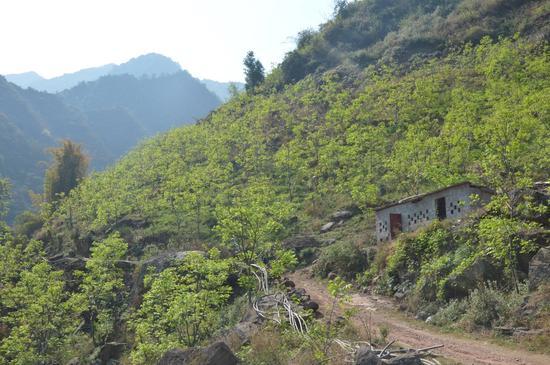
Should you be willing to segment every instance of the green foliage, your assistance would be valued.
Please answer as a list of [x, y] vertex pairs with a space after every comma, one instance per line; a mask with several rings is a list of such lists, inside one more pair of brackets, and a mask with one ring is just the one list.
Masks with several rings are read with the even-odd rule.
[[89, 319], [91, 328], [91, 336], [95, 345], [99, 346], [113, 339], [116, 329], [120, 327], [121, 316], [124, 311], [127, 297], [127, 291], [124, 280], [124, 273], [120, 266], [119, 261], [125, 258], [128, 244], [123, 241], [118, 233], [113, 233], [103, 241], [94, 243], [91, 249], [91, 257], [86, 263], [86, 271], [78, 273], [82, 280], [80, 287], [82, 299], [85, 303], [85, 309]]
[[504, 292], [496, 287], [495, 284], [486, 283], [479, 288], [473, 290], [468, 297], [458, 300], [452, 300], [437, 312], [432, 318], [431, 324], [447, 327], [459, 327], [471, 331], [481, 328], [490, 328], [497, 326], [514, 325], [517, 318], [517, 310], [523, 301], [527, 291], [526, 285], [521, 285], [519, 293], [511, 292]]
[[225, 285], [229, 271], [230, 263], [219, 258], [219, 251], [211, 250], [208, 258], [198, 253], [189, 253], [177, 268], [170, 268], [163, 271], [146, 279], [149, 284], [149, 289], [144, 295], [142, 304], [132, 321], [132, 325], [135, 331], [135, 346], [131, 356], [134, 362], [142, 364], [155, 364], [164, 351], [174, 348], [196, 346], [206, 339], [217, 329], [221, 307], [228, 299], [231, 293], [231, 288]]
[[[308, 225], [337, 196], [358, 204], [364, 209], [384, 201], [428, 190], [462, 180], [468, 180], [502, 189], [515, 183], [543, 179], [549, 163], [543, 156], [548, 155], [548, 117], [544, 96], [550, 87], [545, 72], [549, 67], [544, 47], [538, 47], [521, 39], [502, 39], [494, 44], [485, 39], [479, 47], [467, 46], [462, 50], [405, 71], [393, 66], [369, 68], [351, 80], [343, 72], [329, 72], [317, 78], [309, 77], [277, 93], [266, 95], [242, 94], [234, 98], [198, 125], [180, 128], [146, 142], [107, 171], [84, 180], [56, 212], [56, 218], [65, 222], [68, 237], [112, 230], [127, 217], [138, 217], [147, 227], [133, 231], [140, 247], [132, 248], [132, 252], [139, 252], [149, 242], [211, 242], [220, 236], [230, 247], [232, 238], [252, 233], [230, 232], [246, 222], [247, 216], [263, 216], [281, 224], [296, 214], [300, 225]], [[502, 108], [506, 108], [507, 119], [515, 121], [497, 144], [485, 131], [498, 126], [494, 119]], [[502, 143], [509, 143], [510, 150], [508, 172], [495, 159], [502, 154]], [[502, 98], [510, 89], [509, 82], [522, 92], [509, 101], [515, 108], [502, 104]], [[268, 224], [258, 228], [259, 239], [275, 242], [277, 237], [266, 238], [262, 231], [274, 229], [281, 235], [281, 229]], [[264, 197], [256, 203], [265, 211], [239, 206], [261, 193]], [[524, 67], [512, 67], [508, 64], [516, 58]], [[233, 242], [252, 244], [253, 240], [241, 240]]]
[[[236, 194], [229, 209], [224, 207], [217, 211], [218, 224], [215, 228], [224, 244], [234, 253], [236, 261], [241, 264], [242, 273], [239, 277], [239, 284], [250, 291], [254, 288], [255, 280], [251, 271], [251, 264], [260, 264], [275, 254], [276, 245], [284, 228], [282, 223], [288, 215], [290, 207], [286, 203], [279, 200], [270, 193], [269, 185], [263, 181], [252, 183], [244, 190]], [[281, 275], [282, 265], [292, 265], [296, 260], [283, 251], [279, 251], [279, 261], [274, 262], [275, 275]]]
[[69, 140], [63, 140], [61, 147], [53, 148], [49, 150], [53, 158], [53, 162], [46, 172], [44, 183], [44, 197], [46, 202], [51, 203], [56, 201], [76, 187], [80, 180], [84, 178], [86, 174], [89, 162], [89, 158], [82, 152], [80, 145], [76, 144]]
[[245, 87], [247, 91], [252, 91], [260, 84], [264, 81], [264, 68], [260, 61], [256, 59], [253, 51], [249, 51], [246, 56], [243, 62], [245, 67], [244, 71], [245, 75], [245, 80], [246, 82]]
[[367, 253], [357, 245], [349, 242], [340, 242], [329, 246], [323, 249], [322, 250], [315, 266], [315, 273], [325, 278], [330, 272], [332, 272], [348, 279], [353, 279], [355, 275], [364, 271], [367, 266]]
[[46, 262], [40, 262], [28, 270], [21, 272], [19, 281], [12, 288], [2, 289], [1, 302], [8, 312], [0, 320], [12, 328], [8, 336], [0, 341], [0, 362], [14, 364], [57, 364], [62, 362], [65, 351], [69, 348], [71, 335], [76, 333], [79, 323], [80, 307], [78, 301], [73, 299], [65, 289], [62, 271], [54, 271]]

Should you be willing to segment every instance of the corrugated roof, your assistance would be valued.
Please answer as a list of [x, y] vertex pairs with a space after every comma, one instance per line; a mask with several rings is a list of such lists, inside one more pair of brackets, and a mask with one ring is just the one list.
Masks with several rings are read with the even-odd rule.
[[473, 184], [468, 181], [458, 183], [433, 191], [426, 193], [416, 195], [407, 197], [393, 202], [388, 203], [377, 208], [374, 209], [377, 211], [388, 208], [394, 206], [399, 205], [410, 202], [418, 201], [427, 196], [458, 187], [460, 186], [467, 185], [471, 187], [480, 189], [493, 195], [494, 191], [486, 187], [481, 186]]

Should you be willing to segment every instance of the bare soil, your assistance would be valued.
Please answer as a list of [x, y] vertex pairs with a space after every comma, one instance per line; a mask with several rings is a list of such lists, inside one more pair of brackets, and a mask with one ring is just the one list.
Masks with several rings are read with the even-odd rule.
[[[395, 339], [403, 346], [417, 349], [439, 344], [444, 344], [443, 348], [431, 351], [437, 355], [465, 365], [550, 365], [550, 356], [500, 346], [483, 339], [462, 338], [457, 335], [441, 332], [436, 328], [429, 328], [418, 321], [404, 318], [403, 314], [398, 312], [393, 301], [387, 298], [369, 294], [353, 294], [350, 305], [358, 311], [358, 315], [362, 320], [376, 328], [385, 324], [389, 329], [389, 339]], [[296, 287], [305, 288], [311, 299], [317, 302], [320, 306], [319, 312], [323, 313], [330, 308], [331, 300], [325, 285], [312, 277], [307, 270], [301, 270], [289, 276], [295, 282]]]

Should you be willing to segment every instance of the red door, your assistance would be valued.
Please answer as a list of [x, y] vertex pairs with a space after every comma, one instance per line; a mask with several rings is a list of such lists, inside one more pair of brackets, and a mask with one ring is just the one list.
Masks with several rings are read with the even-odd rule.
[[393, 239], [397, 237], [402, 231], [402, 223], [401, 214], [396, 214], [390, 213], [390, 231], [391, 237], [389, 238]]

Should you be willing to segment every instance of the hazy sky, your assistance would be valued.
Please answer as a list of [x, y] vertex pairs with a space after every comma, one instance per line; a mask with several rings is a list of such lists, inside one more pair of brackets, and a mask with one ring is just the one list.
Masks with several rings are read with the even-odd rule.
[[293, 48], [295, 37], [299, 31], [309, 28], [315, 28], [330, 17], [335, 0], [0, 0], [0, 74], [18, 73], [33, 70], [45, 77], [51, 77], [85, 68], [110, 63], [120, 63], [139, 55], [151, 52], [161, 53], [175, 60], [197, 77], [223, 81], [242, 80], [242, 60], [248, 50], [253, 50], [267, 69], [281, 61], [284, 54]]

